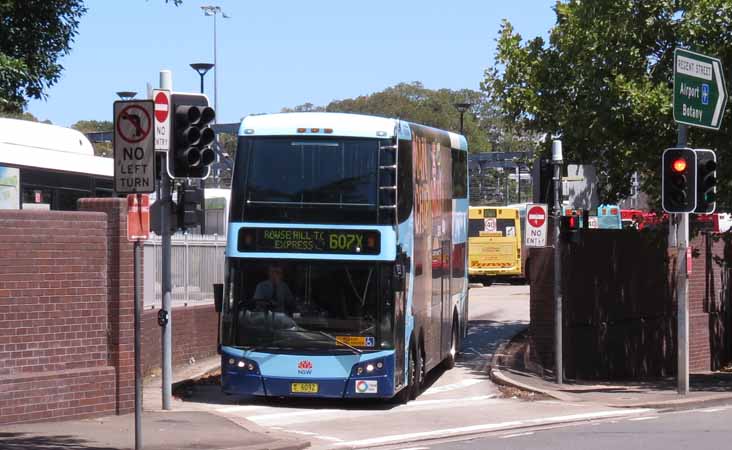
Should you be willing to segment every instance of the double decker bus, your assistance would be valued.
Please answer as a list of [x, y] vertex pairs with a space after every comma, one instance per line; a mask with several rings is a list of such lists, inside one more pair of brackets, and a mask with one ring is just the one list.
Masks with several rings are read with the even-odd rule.
[[460, 135], [394, 119], [350, 114], [322, 113], [289, 113], [246, 117], [241, 123], [232, 188], [227, 240], [225, 285], [220, 291], [220, 350], [222, 357], [222, 388], [225, 393], [261, 396], [304, 396], [338, 398], [393, 398], [404, 402], [417, 396], [427, 372], [440, 364], [451, 368], [466, 330], [467, 308], [466, 232], [467, 228], [467, 142]]
[[497, 207], [481, 206], [469, 208], [468, 239], [469, 243], [469, 276], [471, 281], [489, 285], [496, 281], [507, 281], [513, 283], [523, 283], [525, 279], [523, 270], [522, 257], [522, 221], [520, 209], [513, 207]]

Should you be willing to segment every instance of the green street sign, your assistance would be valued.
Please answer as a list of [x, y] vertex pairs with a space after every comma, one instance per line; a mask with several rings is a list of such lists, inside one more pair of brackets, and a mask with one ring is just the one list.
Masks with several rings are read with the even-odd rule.
[[688, 50], [677, 48], [674, 53], [674, 74], [673, 117], [677, 123], [711, 129], [719, 130], [726, 105], [728, 96], [721, 63], [719, 59], [692, 52]]

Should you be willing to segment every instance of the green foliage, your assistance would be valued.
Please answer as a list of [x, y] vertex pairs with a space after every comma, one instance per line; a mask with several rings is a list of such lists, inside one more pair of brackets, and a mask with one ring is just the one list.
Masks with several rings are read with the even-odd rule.
[[86, 120], [79, 120], [70, 127], [83, 133], [100, 132], [109, 132], [113, 131], [113, 123], [110, 121]]
[[[550, 31], [548, 43], [539, 37], [525, 41], [506, 20], [499, 33], [494, 67], [486, 71], [482, 89], [503, 111], [503, 117], [524, 132], [546, 133], [563, 138], [566, 160], [595, 164], [602, 176], [600, 190], [603, 201], [612, 202], [629, 194], [631, 174], [637, 170], [642, 176], [644, 190], [657, 199], [660, 186], [659, 162], [662, 150], [676, 144], [676, 126], [671, 116], [673, 50], [678, 46], [720, 57], [729, 68], [732, 61], [732, 3], [728, 0], [596, 0], [592, 1], [568, 0], [556, 2], [556, 24]], [[691, 130], [689, 144], [698, 148], [717, 148], [721, 160], [730, 152], [731, 118], [728, 111], [720, 133], [698, 129]], [[723, 195], [729, 204], [732, 183], [722, 181]], [[722, 168], [723, 180], [730, 180], [732, 167]], [[550, 145], [547, 138], [545, 152]]]
[[427, 89], [419, 82], [397, 84], [379, 92], [351, 99], [337, 100], [330, 103], [325, 107], [318, 106], [308, 103], [292, 108], [283, 108], [282, 112], [294, 112], [321, 111], [355, 113], [398, 118], [434, 127], [458, 132], [460, 128], [460, 114], [455, 107], [456, 103], [471, 103], [471, 107], [464, 115], [464, 133], [469, 144], [469, 148], [471, 152], [492, 151], [506, 151], [525, 150], [532, 146], [531, 141], [520, 139], [512, 130], [507, 128], [495, 108], [487, 102], [487, 97], [483, 93], [467, 89], [457, 90], [442, 89], [436, 90]]
[[[110, 121], [84, 120], [79, 120], [70, 127], [83, 133], [100, 132], [108, 132], [113, 131], [113, 123]], [[113, 157], [113, 147], [111, 142], [93, 142], [94, 152], [96, 156], [109, 157]]]
[[0, 110], [8, 112], [21, 112], [28, 98], [40, 99], [45, 97], [44, 91], [57, 82], [64, 67], [57, 60], [68, 52], [79, 25], [79, 19], [86, 11], [82, 0], [0, 0], [0, 79]]

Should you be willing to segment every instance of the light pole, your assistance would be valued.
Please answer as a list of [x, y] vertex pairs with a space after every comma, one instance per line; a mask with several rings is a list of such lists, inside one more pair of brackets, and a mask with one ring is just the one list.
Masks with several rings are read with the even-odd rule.
[[134, 98], [137, 94], [137, 92], [131, 91], [119, 91], [115, 94], [122, 100], [130, 100]]
[[199, 74], [200, 78], [200, 93], [203, 94], [204, 92], [204, 78], [207, 72], [214, 67], [214, 64], [208, 63], [191, 63], [190, 66], [192, 68]]
[[[218, 86], [217, 77], [219, 66], [217, 60], [217, 17], [220, 13], [223, 18], [232, 18], [223, 12], [220, 6], [212, 5], [204, 5], [200, 7], [203, 11], [205, 16], [213, 16], [214, 20], [214, 34], [213, 32], [214, 49], [214, 109], [217, 113], [218, 117], [218, 103], [217, 90]], [[218, 119], [214, 119], [214, 123], [216, 123]]]
[[460, 132], [461, 136], [463, 134], [464, 116], [465, 112], [472, 106], [472, 104], [467, 102], [463, 102], [461, 103], [455, 103], [454, 106], [459, 112], [460, 114]]

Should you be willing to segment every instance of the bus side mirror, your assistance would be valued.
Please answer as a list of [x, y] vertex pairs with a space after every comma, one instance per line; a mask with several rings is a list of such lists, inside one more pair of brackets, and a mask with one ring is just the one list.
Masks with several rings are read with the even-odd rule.
[[215, 309], [216, 313], [221, 313], [222, 309], [223, 299], [223, 291], [224, 285], [221, 283], [213, 284], [214, 301]]

